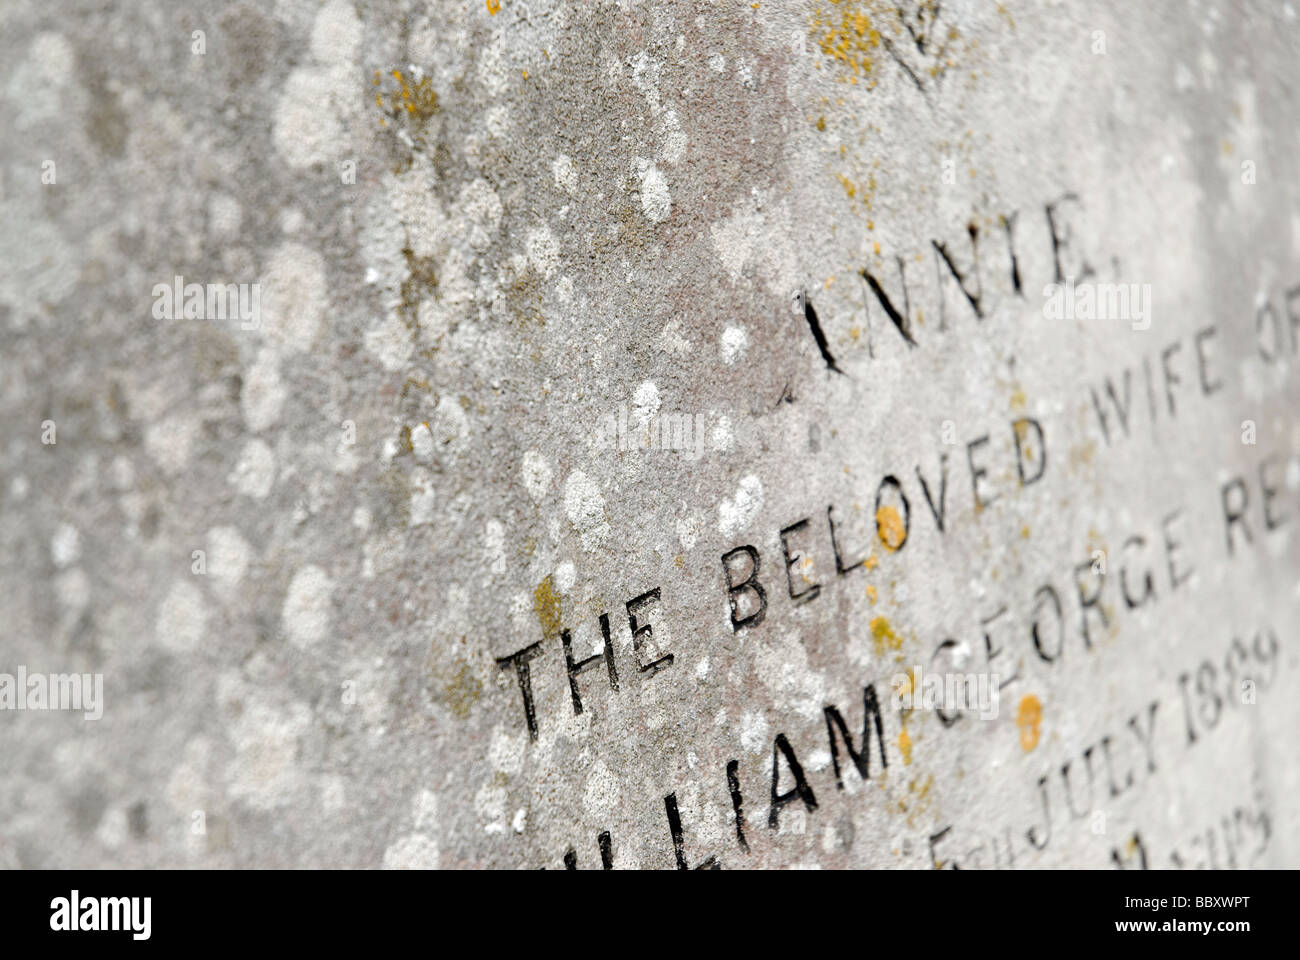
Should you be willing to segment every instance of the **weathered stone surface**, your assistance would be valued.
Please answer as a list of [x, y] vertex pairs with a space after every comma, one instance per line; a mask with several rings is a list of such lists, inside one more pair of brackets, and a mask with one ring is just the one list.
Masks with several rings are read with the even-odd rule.
[[[1300, 228], [1297, 24], [1292, 4], [974, 3], [570, 3], [565, 0], [102, 3], [0, 3], [0, 674], [102, 674], [102, 711], [0, 710], [0, 861], [10, 865], [470, 867], [620, 867], [824, 867], [1300, 865], [1297, 679], [1300, 675]], [[897, 680], [959, 673], [1001, 686], [995, 712], [899, 706]], [[245, 285], [244, 321], [185, 314], [188, 284]]]

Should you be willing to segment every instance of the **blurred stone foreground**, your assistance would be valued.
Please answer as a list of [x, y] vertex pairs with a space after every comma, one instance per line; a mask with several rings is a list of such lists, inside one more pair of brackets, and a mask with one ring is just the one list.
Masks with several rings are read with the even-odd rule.
[[[0, 863], [12, 867], [132, 866], [523, 867], [691, 867], [1300, 866], [1297, 672], [1300, 668], [1300, 354], [1300, 180], [1300, 30], [1292, 3], [967, 2], [525, 2], [4, 0], [0, 29], [0, 674], [100, 676], [102, 717], [73, 709], [0, 709]], [[1147, 284], [1150, 324], [1044, 311], [1048, 286], [1066, 281]], [[997, 713], [900, 707], [894, 678], [921, 686], [921, 672], [997, 675]]]

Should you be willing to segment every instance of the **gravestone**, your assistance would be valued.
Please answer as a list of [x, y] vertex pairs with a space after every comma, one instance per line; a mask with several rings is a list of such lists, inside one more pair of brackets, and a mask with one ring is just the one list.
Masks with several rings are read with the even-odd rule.
[[701, 4], [536, 0], [58, 4], [9, 0], [0, 7], [0, 424], [1, 751], [0, 860], [11, 866], [266, 866], [596, 868], [1294, 867], [1299, 865], [1300, 569], [1300, 221], [1297, 18], [1292, 4], [958, 3], [859, 0]]

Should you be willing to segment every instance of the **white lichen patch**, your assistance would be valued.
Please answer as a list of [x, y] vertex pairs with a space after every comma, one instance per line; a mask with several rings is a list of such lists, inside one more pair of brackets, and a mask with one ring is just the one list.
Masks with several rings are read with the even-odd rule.
[[576, 171], [570, 157], [562, 154], [556, 156], [552, 163], [552, 174], [555, 185], [571, 195], [576, 195], [578, 187], [578, 180]]
[[643, 159], [638, 161], [640, 181], [640, 191], [642, 211], [649, 220], [655, 223], [661, 222], [670, 216], [672, 204], [668, 183], [666, 178], [653, 162]]
[[366, 332], [364, 339], [366, 349], [377, 358], [384, 369], [391, 372], [401, 369], [406, 363], [414, 349], [414, 341], [412, 333], [393, 312], [386, 317], [379, 320], [376, 325]]
[[412, 833], [397, 840], [385, 850], [382, 860], [382, 868], [386, 870], [430, 870], [437, 869], [439, 865], [439, 850], [437, 842], [426, 834]]
[[295, 646], [307, 647], [322, 639], [328, 631], [332, 620], [332, 600], [333, 582], [322, 568], [310, 564], [301, 568], [295, 573], [287, 591], [282, 610], [282, 625], [286, 635]]
[[288, 391], [281, 378], [278, 353], [272, 348], [263, 348], [243, 379], [240, 401], [245, 421], [252, 432], [261, 432], [272, 426], [278, 421]]
[[309, 349], [319, 334], [323, 315], [328, 301], [328, 290], [323, 257], [316, 251], [294, 241], [280, 245], [271, 256], [261, 286], [261, 311], [264, 336], [287, 352], [297, 352]]
[[347, 64], [355, 60], [363, 32], [363, 26], [356, 14], [354, 5], [344, 0], [332, 0], [322, 7], [314, 22], [310, 39], [310, 49], [313, 56], [324, 65]]
[[633, 397], [633, 416], [641, 426], [646, 427], [661, 407], [661, 401], [658, 389], [655, 383], [651, 381], [645, 381], [636, 388]]
[[549, 228], [543, 225], [530, 231], [525, 240], [526, 255], [533, 269], [548, 280], [557, 272], [560, 264], [560, 250], [558, 242]]
[[223, 526], [209, 529], [206, 539], [206, 560], [207, 574], [218, 589], [229, 592], [241, 582], [249, 567], [252, 551], [249, 544], [235, 527]]
[[723, 361], [729, 365], [733, 364], [741, 357], [748, 346], [748, 335], [743, 327], [731, 326], [724, 330], [720, 343], [720, 354]]
[[236, 750], [235, 758], [227, 765], [228, 792], [233, 799], [244, 802], [258, 810], [271, 810], [290, 805], [297, 790], [306, 784], [298, 763], [299, 740], [311, 725], [311, 713], [304, 704], [296, 703], [282, 709], [254, 696], [247, 703], [228, 731]]
[[192, 652], [199, 648], [206, 635], [208, 620], [208, 610], [201, 591], [192, 579], [176, 579], [159, 607], [155, 623], [155, 641], [163, 648], [180, 653]]
[[525, 487], [533, 500], [539, 503], [549, 490], [552, 479], [552, 470], [545, 456], [537, 450], [530, 449], [524, 453], [522, 465], [522, 475]]
[[598, 485], [581, 471], [574, 470], [566, 480], [564, 498], [565, 510], [570, 522], [580, 535], [585, 550], [592, 551], [603, 545], [610, 534], [610, 528], [605, 509], [605, 502]]
[[740, 735], [741, 746], [749, 753], [762, 753], [770, 748], [769, 731], [769, 725], [764, 713], [756, 710], [751, 710], [744, 713], [741, 718]]
[[433, 523], [435, 507], [437, 503], [437, 487], [434, 475], [430, 470], [422, 467], [412, 471], [410, 480], [409, 525], [415, 527]]
[[174, 476], [183, 472], [190, 465], [190, 452], [201, 426], [194, 417], [184, 413], [177, 413], [146, 427], [144, 440], [146, 449], [165, 475]]
[[742, 479], [733, 497], [722, 501], [718, 508], [718, 530], [726, 537], [734, 536], [746, 529], [757, 515], [763, 504], [763, 489], [761, 481], [756, 474], [749, 474]]
[[237, 462], [228, 479], [239, 493], [257, 499], [264, 499], [269, 493], [274, 483], [276, 472], [276, 462], [274, 453], [264, 441], [255, 438], [245, 445]]
[[61, 523], [57, 528], [51, 540], [51, 558], [55, 566], [61, 570], [77, 563], [81, 556], [81, 540], [80, 533], [76, 527], [67, 523]]
[[275, 111], [272, 129], [273, 142], [283, 158], [293, 168], [304, 168], [329, 162], [340, 156], [347, 146], [338, 106], [346, 102], [350, 89], [345, 77], [340, 77], [335, 71], [312, 67], [301, 67], [292, 71], [286, 80]]
[[478, 178], [465, 185], [459, 194], [453, 219], [453, 225], [460, 236], [464, 236], [473, 250], [479, 252], [486, 250], [499, 228], [503, 212], [502, 200], [486, 179]]

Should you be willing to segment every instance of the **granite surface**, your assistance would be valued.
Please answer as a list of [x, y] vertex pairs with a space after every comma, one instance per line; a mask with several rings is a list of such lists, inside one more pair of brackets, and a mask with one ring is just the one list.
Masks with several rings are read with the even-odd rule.
[[[1291, 2], [567, 2], [7, 0], [0, 5], [0, 612], [0, 708], [0, 752], [0, 863], [11, 867], [308, 866], [578, 868], [1299, 866], [1300, 602], [1300, 26]], [[103, 685], [97, 709], [34, 709], [25, 676], [82, 675]], [[961, 707], [924, 681], [961, 675], [992, 697]]]

